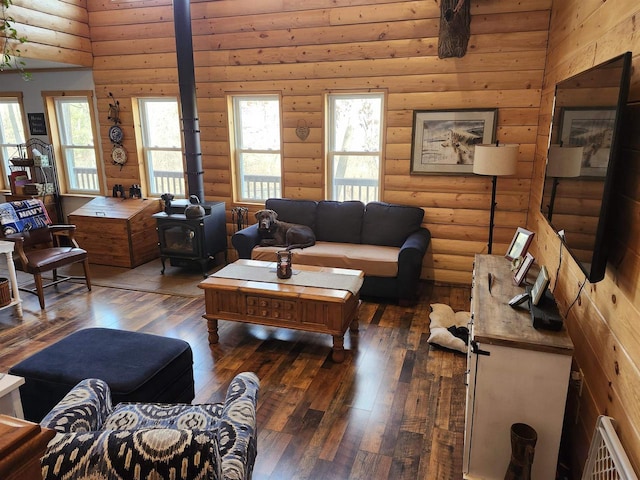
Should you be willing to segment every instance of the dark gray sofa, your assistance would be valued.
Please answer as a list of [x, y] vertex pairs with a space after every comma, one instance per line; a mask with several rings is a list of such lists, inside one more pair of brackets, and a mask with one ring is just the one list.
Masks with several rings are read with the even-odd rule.
[[[396, 299], [401, 305], [412, 304], [417, 300], [423, 258], [430, 242], [430, 232], [421, 225], [425, 213], [421, 208], [377, 202], [371, 202], [366, 205], [359, 201], [319, 201], [273, 198], [266, 201], [265, 208], [276, 211], [280, 221], [307, 225], [315, 231], [316, 245], [303, 249], [293, 249], [293, 263], [322, 266], [359, 269], [365, 272], [365, 279], [361, 291], [362, 296]], [[261, 247], [256, 223], [232, 235], [232, 243], [241, 259], [250, 259], [276, 261], [275, 252], [283, 247]]]

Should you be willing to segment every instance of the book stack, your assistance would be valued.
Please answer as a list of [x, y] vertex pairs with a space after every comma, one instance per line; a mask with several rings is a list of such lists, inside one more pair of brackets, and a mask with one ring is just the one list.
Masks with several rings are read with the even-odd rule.
[[54, 194], [54, 187], [52, 183], [28, 183], [23, 186], [23, 190], [25, 195], [39, 195]]

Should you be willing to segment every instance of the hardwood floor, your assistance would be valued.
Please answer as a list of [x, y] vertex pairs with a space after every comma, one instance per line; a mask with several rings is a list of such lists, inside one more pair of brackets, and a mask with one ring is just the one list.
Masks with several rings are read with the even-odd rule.
[[361, 304], [359, 333], [346, 333], [347, 358], [343, 364], [335, 364], [330, 359], [331, 336], [220, 321], [220, 344], [210, 347], [208, 343], [203, 298], [189, 298], [100, 287], [87, 292], [84, 285], [67, 283], [47, 291], [47, 309], [41, 313], [35, 295], [24, 294], [24, 318], [21, 322], [9, 308], [0, 312], [0, 371], [6, 372], [12, 365], [78, 329], [99, 326], [158, 334], [187, 340], [193, 349], [196, 390], [195, 403], [221, 401], [231, 378], [240, 371], [255, 371], [261, 380], [258, 410], [259, 442], [253, 479], [462, 479], [462, 461], [466, 359], [464, 355], [435, 350], [428, 345], [429, 304], [446, 302], [456, 311], [469, 309], [470, 288], [425, 285], [420, 304], [409, 308], [366, 301]]

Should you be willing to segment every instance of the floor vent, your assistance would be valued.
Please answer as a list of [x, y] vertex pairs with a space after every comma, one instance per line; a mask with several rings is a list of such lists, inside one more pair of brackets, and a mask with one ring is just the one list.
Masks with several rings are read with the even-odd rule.
[[613, 418], [606, 416], [599, 416], [594, 435], [591, 443], [586, 465], [583, 473], [582, 480], [638, 480], [638, 479], [621, 444], [615, 431]]

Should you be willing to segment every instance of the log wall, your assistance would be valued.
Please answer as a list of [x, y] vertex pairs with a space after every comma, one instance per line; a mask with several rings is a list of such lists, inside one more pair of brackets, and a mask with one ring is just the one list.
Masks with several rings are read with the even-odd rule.
[[[447, 282], [470, 283], [473, 254], [487, 250], [491, 182], [489, 177], [473, 176], [410, 175], [413, 110], [498, 108], [497, 140], [521, 144], [517, 176], [499, 178], [493, 252], [504, 253], [517, 227], [526, 224], [549, 20], [551, 0], [514, 1], [488, 0], [472, 3], [471, 37], [465, 58], [438, 59], [437, 52], [440, 8], [437, 2], [394, 0], [266, 0], [258, 2], [222, 1], [191, 1], [191, 11], [206, 198], [232, 203], [230, 156], [226, 94], [281, 92], [284, 134], [283, 196], [320, 200], [325, 198], [324, 130], [324, 95], [329, 91], [380, 90], [388, 94], [382, 184], [382, 201], [420, 206], [426, 211], [424, 225], [430, 229], [435, 240], [423, 266], [423, 278]], [[130, 98], [140, 95], [178, 95], [173, 18], [171, 0], [146, 0], [134, 3], [87, 0], [94, 56], [94, 72], [99, 108], [105, 118], [111, 91], [120, 102], [129, 161], [123, 169], [106, 164], [108, 185], [140, 183]], [[306, 142], [296, 138], [295, 129], [302, 120], [312, 129]], [[104, 146], [107, 142], [108, 123], [103, 121], [101, 132]]]
[[14, 0], [8, 12], [15, 20], [15, 26], [21, 36], [26, 36], [29, 41], [19, 47], [24, 58], [48, 61], [85, 67], [91, 67], [93, 62], [92, 47], [90, 37], [86, 0]]
[[[585, 277], [565, 251], [555, 292], [576, 348], [575, 363], [586, 375], [581, 397], [572, 388], [567, 413], [567, 441], [576, 470], [582, 467], [597, 415], [603, 413], [616, 417], [622, 442], [638, 472], [640, 467], [640, 336], [638, 326], [640, 299], [640, 142], [640, 92], [638, 14], [637, 0], [562, 0], [533, 0], [527, 2], [495, 0], [473, 1], [470, 44], [465, 58], [438, 59], [439, 2], [395, 0], [262, 0], [258, 2], [191, 0], [206, 199], [232, 202], [226, 94], [280, 92], [283, 100], [284, 144], [284, 195], [294, 198], [324, 199], [323, 95], [329, 91], [380, 90], [387, 92], [382, 200], [420, 206], [434, 238], [423, 268], [423, 278], [444, 282], [470, 283], [473, 254], [486, 251], [491, 179], [475, 176], [410, 175], [412, 111], [460, 108], [499, 108], [497, 139], [521, 144], [517, 176], [499, 178], [494, 253], [504, 253], [516, 227], [525, 225], [536, 233], [532, 250], [541, 264], [548, 265], [553, 277], [559, 261], [559, 241], [539, 212], [555, 83], [628, 50], [634, 54], [627, 134], [624, 138], [625, 182], [618, 190], [620, 225], [612, 261], [602, 282], [579, 289]], [[93, 64], [105, 159], [109, 159], [108, 120], [109, 91], [120, 101], [129, 161], [122, 171], [105, 161], [109, 185], [140, 183], [131, 100], [134, 96], [178, 95], [175, 46], [171, 0], [144, 0], [135, 3], [94, 0], [86, 0], [15, 0], [13, 15], [31, 29], [31, 56], [87, 66]], [[300, 141], [293, 132], [301, 119], [312, 129], [308, 140]]]
[[575, 346], [575, 368], [583, 371], [585, 380], [581, 396], [576, 388], [571, 388], [565, 422], [565, 442], [576, 473], [581, 471], [598, 414], [608, 414], [616, 419], [622, 443], [636, 471], [640, 472], [640, 360], [640, 228], [640, 140], [640, 39], [637, 34], [637, 20], [640, 10], [636, 1], [599, 2], [567, 0], [553, 3], [546, 70], [542, 92], [537, 144], [532, 183], [529, 227], [536, 232], [534, 247], [536, 258], [548, 267], [554, 277], [560, 258], [559, 240], [539, 212], [546, 151], [555, 83], [627, 51], [633, 52], [631, 87], [625, 133], [622, 137], [623, 148], [624, 182], [616, 187], [618, 215], [614, 234], [616, 238], [605, 279], [597, 284], [586, 284], [580, 293], [585, 276], [568, 253], [564, 251], [555, 292], [562, 314], [568, 312], [567, 325]]

